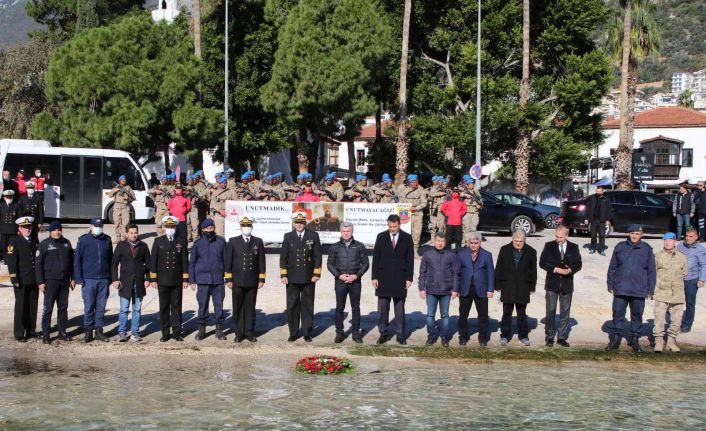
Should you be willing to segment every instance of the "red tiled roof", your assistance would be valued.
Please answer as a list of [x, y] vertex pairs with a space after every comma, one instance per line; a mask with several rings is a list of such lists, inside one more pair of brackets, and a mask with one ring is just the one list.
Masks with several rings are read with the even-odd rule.
[[[706, 114], [700, 112], [692, 109], [675, 106], [673, 107], [660, 107], [647, 111], [642, 112], [635, 115], [634, 128], [673, 128], [696, 127], [706, 127]], [[621, 121], [617, 118], [612, 118], [603, 122], [603, 128], [608, 129], [619, 129]]]
[[[363, 140], [374, 140], [376, 136], [376, 126], [373, 122], [373, 124], [364, 124], [361, 129], [356, 139]], [[383, 120], [381, 125], [382, 127], [382, 137], [390, 137], [385, 132], [386, 128], [392, 124], [392, 120]]]

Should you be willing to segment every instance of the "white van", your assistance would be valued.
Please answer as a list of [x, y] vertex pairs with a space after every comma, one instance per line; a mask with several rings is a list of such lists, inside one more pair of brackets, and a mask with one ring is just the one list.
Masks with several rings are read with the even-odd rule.
[[0, 169], [9, 171], [12, 178], [16, 178], [17, 172], [23, 168], [26, 178], [33, 176], [35, 169], [39, 168], [46, 179], [44, 203], [45, 207], [45, 217], [60, 219], [87, 219], [100, 217], [112, 222], [112, 211], [113, 200], [104, 194], [112, 188], [120, 175], [126, 175], [128, 185], [135, 191], [136, 201], [132, 202], [131, 219], [142, 220], [154, 218], [154, 203], [147, 193], [148, 183], [144, 173], [133, 159], [128, 152], [109, 149], [101, 149], [54, 147], [47, 141], [0, 139]]

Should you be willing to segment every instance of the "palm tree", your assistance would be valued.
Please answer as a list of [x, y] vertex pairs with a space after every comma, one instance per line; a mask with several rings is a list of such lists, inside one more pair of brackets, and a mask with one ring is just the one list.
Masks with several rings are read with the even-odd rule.
[[[530, 98], [531, 85], [530, 80], [530, 0], [523, 0], [523, 43], [522, 66], [522, 78], [520, 83], [519, 102], [519, 109], [523, 113]], [[517, 192], [526, 193], [529, 182], [530, 137], [530, 131], [525, 127], [520, 133], [515, 152], [516, 169], [515, 170], [515, 186]]]
[[688, 108], [693, 108], [694, 106], [694, 100], [692, 99], [693, 93], [693, 92], [689, 90], [685, 90], [679, 94], [678, 98], [678, 102], [679, 106], [685, 107]]
[[192, 0], [193, 12], [192, 11], [193, 27], [194, 51], [195, 55], [198, 59], [202, 59], [201, 46], [201, 9], [200, 0]]
[[607, 49], [615, 60], [621, 59], [620, 135], [618, 148], [616, 152], [615, 179], [616, 188], [624, 190], [632, 188], [631, 173], [631, 155], [633, 144], [634, 120], [634, 105], [637, 88], [639, 63], [648, 57], [654, 57], [658, 55], [661, 43], [660, 31], [654, 17], [655, 5], [646, 0], [621, 0], [621, 10], [615, 14], [608, 28], [607, 39]]
[[407, 130], [408, 126], [407, 111], [407, 89], [406, 85], [408, 61], [408, 53], [412, 0], [405, 0], [403, 27], [403, 33], [401, 54], [400, 75], [399, 100], [400, 106], [398, 133], [396, 146], [397, 152], [395, 181], [398, 185], [403, 183], [406, 176], [408, 165], [408, 153], [409, 145], [407, 139]]

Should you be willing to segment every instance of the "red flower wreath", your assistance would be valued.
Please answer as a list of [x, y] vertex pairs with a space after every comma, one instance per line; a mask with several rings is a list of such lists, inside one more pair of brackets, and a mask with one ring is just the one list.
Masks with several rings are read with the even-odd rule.
[[347, 358], [341, 358], [333, 356], [323, 355], [317, 355], [301, 358], [297, 363], [295, 369], [299, 372], [307, 374], [316, 374], [320, 375], [335, 374], [346, 374], [353, 373], [355, 369]]

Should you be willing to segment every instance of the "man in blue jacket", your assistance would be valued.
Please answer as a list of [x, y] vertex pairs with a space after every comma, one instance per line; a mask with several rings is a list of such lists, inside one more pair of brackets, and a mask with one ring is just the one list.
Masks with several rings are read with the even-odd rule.
[[440, 311], [441, 319], [441, 329], [439, 333], [443, 347], [448, 347], [450, 338], [449, 323], [449, 307], [451, 300], [458, 296], [458, 266], [455, 253], [446, 249], [446, 241], [444, 232], [439, 231], [434, 234], [434, 247], [424, 253], [420, 267], [419, 284], [420, 297], [426, 301], [427, 307], [427, 328], [428, 338], [425, 346], [432, 346], [435, 341], [435, 319], [437, 304]]
[[460, 298], [458, 327], [459, 333], [459, 344], [465, 346], [469, 340], [468, 319], [471, 308], [475, 302], [479, 325], [478, 340], [480, 346], [485, 347], [490, 339], [488, 311], [488, 300], [494, 296], [495, 274], [492, 253], [482, 248], [482, 235], [477, 232], [472, 232], [469, 236], [469, 247], [460, 249], [457, 254], [460, 281], [458, 288], [459, 300]]
[[642, 320], [646, 297], [653, 295], [656, 283], [656, 271], [654, 254], [652, 248], [646, 243], [641, 241], [642, 229], [640, 225], [634, 224], [629, 226], [629, 237], [627, 241], [619, 243], [614, 249], [607, 275], [607, 289], [613, 295], [612, 312], [613, 325], [609, 337], [609, 343], [605, 350], [615, 350], [619, 348], [627, 308], [629, 305], [631, 314], [629, 335], [626, 337], [628, 344], [634, 352], [641, 352], [642, 350], [639, 344], [642, 326]]
[[95, 329], [95, 338], [101, 341], [110, 341], [103, 333], [104, 317], [111, 278], [111, 264], [113, 252], [111, 241], [111, 237], [103, 233], [103, 219], [96, 218], [91, 221], [91, 231], [81, 236], [78, 241], [74, 257], [74, 273], [75, 285], [82, 287], [82, 295], [84, 303], [84, 327], [85, 333], [84, 342], [93, 342]]
[[208, 318], [209, 301], [213, 299], [216, 330], [216, 338], [220, 340], [226, 340], [223, 330], [223, 323], [224, 319], [223, 304], [225, 293], [225, 253], [226, 243], [223, 237], [216, 235], [214, 221], [208, 217], [201, 223], [202, 235], [192, 246], [189, 265], [189, 281], [191, 289], [197, 291], [199, 331], [195, 338], [197, 341], [204, 339]]

